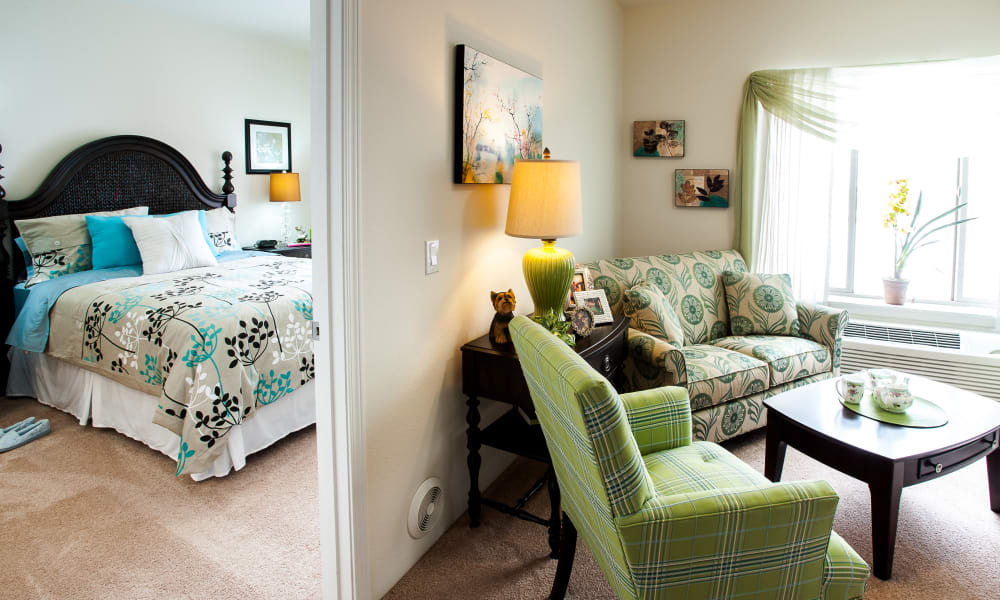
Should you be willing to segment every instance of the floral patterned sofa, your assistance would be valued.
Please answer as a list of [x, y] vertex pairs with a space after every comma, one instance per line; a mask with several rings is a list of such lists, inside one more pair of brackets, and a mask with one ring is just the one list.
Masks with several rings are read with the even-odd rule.
[[[595, 288], [604, 289], [614, 315], [624, 315], [623, 300], [626, 291], [643, 282], [659, 287], [678, 317], [683, 330], [684, 344], [680, 347], [632, 328], [629, 332], [629, 356], [625, 365], [627, 381], [631, 391], [671, 385], [688, 388], [692, 413], [693, 433], [697, 439], [718, 442], [764, 426], [766, 422], [763, 400], [776, 394], [839, 374], [842, 337], [848, 320], [847, 312], [817, 305], [797, 303], [797, 336], [755, 335], [733, 335], [730, 324], [723, 279], [723, 271], [747, 272], [746, 264], [738, 250], [727, 250], [603, 260], [586, 264], [592, 275]], [[770, 305], [760, 309], [774, 310]]]

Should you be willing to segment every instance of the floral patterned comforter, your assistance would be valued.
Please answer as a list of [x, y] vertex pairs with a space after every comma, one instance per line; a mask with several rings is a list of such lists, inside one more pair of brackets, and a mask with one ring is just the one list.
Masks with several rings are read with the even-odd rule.
[[257, 408], [275, 402], [313, 378], [311, 260], [276, 256], [245, 258], [208, 267], [163, 274], [107, 280], [80, 286], [64, 292], [50, 312], [50, 335], [46, 352], [160, 398], [154, 422], [181, 436], [177, 475], [205, 471], [225, 446], [226, 437], [234, 426], [253, 417]]

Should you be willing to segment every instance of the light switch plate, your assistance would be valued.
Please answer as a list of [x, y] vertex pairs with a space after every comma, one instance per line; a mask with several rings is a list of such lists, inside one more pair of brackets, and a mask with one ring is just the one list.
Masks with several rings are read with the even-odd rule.
[[439, 249], [439, 240], [431, 240], [429, 241], [425, 241], [425, 274], [437, 273], [439, 270], [439, 261], [438, 257]]

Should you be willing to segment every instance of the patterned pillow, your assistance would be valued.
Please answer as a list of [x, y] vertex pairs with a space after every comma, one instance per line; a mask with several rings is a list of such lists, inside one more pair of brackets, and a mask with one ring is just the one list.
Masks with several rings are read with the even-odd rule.
[[16, 225], [31, 256], [31, 260], [34, 271], [25, 283], [25, 288], [57, 277], [91, 269], [92, 243], [86, 223], [86, 214], [98, 216], [131, 215], [146, 215], [149, 207], [143, 206], [122, 210], [57, 216], [15, 221]]
[[660, 289], [654, 285], [647, 282], [641, 282], [623, 293], [623, 314], [630, 318], [632, 327], [650, 335], [664, 340], [678, 348], [684, 346], [684, 337], [681, 324], [675, 312]]
[[235, 231], [235, 213], [224, 206], [216, 209], [208, 210], [203, 212], [208, 239], [213, 253], [217, 256], [225, 251], [237, 251], [241, 249], [237, 242]]
[[791, 277], [786, 274], [757, 274], [726, 270], [723, 275], [727, 305], [729, 310], [731, 331], [733, 336], [741, 336], [757, 334], [768, 335], [785, 335], [798, 336], [800, 332], [797, 309], [791, 286]]

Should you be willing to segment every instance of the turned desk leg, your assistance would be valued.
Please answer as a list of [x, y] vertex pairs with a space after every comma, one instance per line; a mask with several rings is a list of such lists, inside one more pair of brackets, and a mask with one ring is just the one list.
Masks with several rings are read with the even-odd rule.
[[468, 497], [468, 509], [471, 529], [480, 526], [481, 498], [479, 486], [479, 473], [481, 464], [480, 447], [481, 449], [479, 422], [480, 424], [479, 401], [476, 396], [470, 396], [467, 401], [468, 410], [466, 419], [468, 424], [467, 437], [467, 447], [468, 451], [467, 462], [470, 479], [470, 487]]

